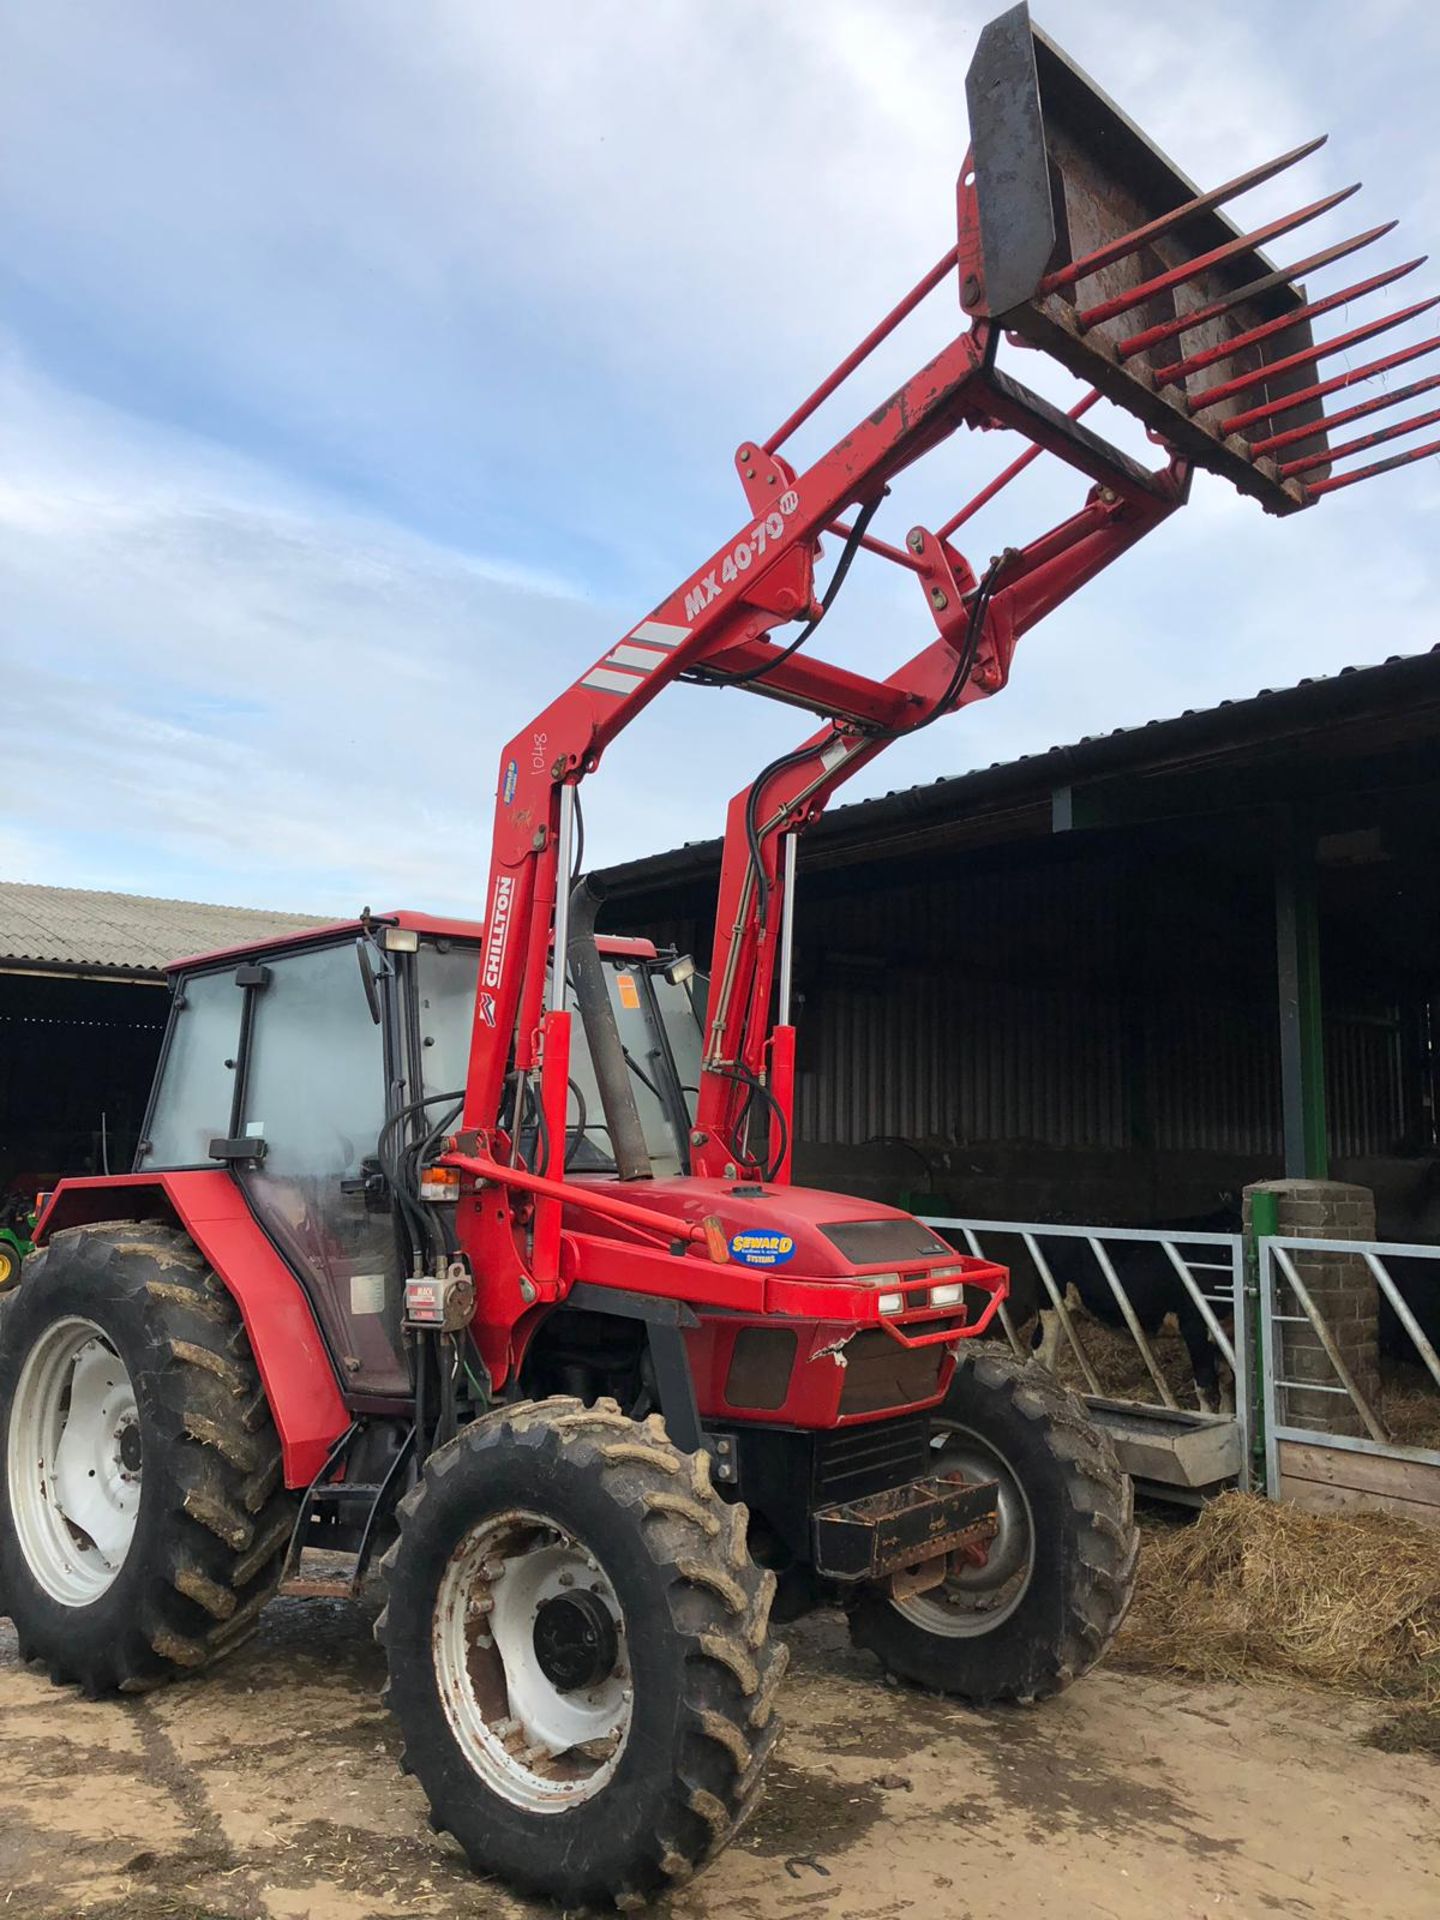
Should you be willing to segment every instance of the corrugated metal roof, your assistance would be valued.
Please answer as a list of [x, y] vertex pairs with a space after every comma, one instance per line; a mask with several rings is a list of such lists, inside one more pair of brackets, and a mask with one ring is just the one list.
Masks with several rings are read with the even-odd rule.
[[[1374, 666], [1346, 666], [1334, 675], [1306, 677], [1296, 684], [1117, 729], [1004, 762], [997, 762], [828, 809], [807, 835], [807, 844], [861, 841], [889, 820], [954, 815], [980, 802], [1040, 793], [1085, 777], [1136, 771], [1183, 755], [1224, 753], [1227, 749], [1293, 735], [1365, 714], [1402, 713], [1413, 723], [1440, 699], [1440, 647], [1439, 643], [1421, 654], [1393, 656]], [[693, 842], [613, 866], [599, 876], [613, 889], [632, 891], [662, 885], [685, 874], [702, 872], [718, 862], [722, 843], [718, 839]]]
[[130, 974], [159, 972], [177, 956], [233, 946], [327, 923], [334, 916], [286, 913], [109, 892], [0, 882], [0, 966], [29, 963], [46, 968], [100, 970]]

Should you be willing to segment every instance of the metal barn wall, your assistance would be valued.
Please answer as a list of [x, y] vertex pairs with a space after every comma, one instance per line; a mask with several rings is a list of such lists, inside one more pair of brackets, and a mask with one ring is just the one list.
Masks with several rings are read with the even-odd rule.
[[[800, 877], [797, 928], [798, 1027], [797, 1129], [804, 1143], [858, 1146], [884, 1139], [1030, 1144], [1052, 1148], [1208, 1152], [1264, 1159], [1282, 1148], [1272, 881], [1264, 863], [1248, 869], [1189, 849], [1086, 838], [1008, 854], [961, 857], [907, 870], [870, 865]], [[1340, 1158], [1392, 1152], [1401, 1130], [1397, 1025], [1392, 1009], [1345, 1005], [1343, 983], [1326, 983], [1328, 1099], [1332, 1151]], [[684, 913], [625, 915], [628, 924], [703, 955], [709, 932], [701, 917]]]

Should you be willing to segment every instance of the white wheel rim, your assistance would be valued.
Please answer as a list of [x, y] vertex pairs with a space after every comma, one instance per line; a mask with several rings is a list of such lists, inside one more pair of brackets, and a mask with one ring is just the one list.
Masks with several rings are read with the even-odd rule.
[[[540, 1813], [564, 1811], [600, 1791], [616, 1772], [629, 1733], [633, 1695], [624, 1617], [610, 1581], [590, 1548], [551, 1519], [518, 1509], [488, 1519], [471, 1528], [453, 1553], [437, 1594], [433, 1631], [435, 1666], [445, 1713], [468, 1764], [492, 1790], [517, 1807]], [[603, 1645], [596, 1657], [603, 1667], [578, 1686], [562, 1687], [547, 1673], [537, 1649], [536, 1623], [547, 1604], [561, 1600], [584, 1605], [613, 1643], [613, 1661]]]
[[892, 1602], [897, 1611], [927, 1632], [946, 1638], [976, 1637], [990, 1633], [1015, 1612], [1028, 1592], [1033, 1572], [1034, 1527], [1030, 1504], [1018, 1476], [993, 1444], [969, 1428], [939, 1425], [932, 1442], [932, 1473], [959, 1473], [969, 1482], [996, 1482], [999, 1528], [982, 1566], [962, 1565], [954, 1557], [946, 1581], [934, 1588]]
[[135, 1391], [126, 1367], [102, 1329], [88, 1320], [69, 1316], [47, 1327], [25, 1361], [11, 1407], [7, 1453], [8, 1496], [15, 1534], [31, 1574], [51, 1598], [71, 1608], [89, 1605], [109, 1589], [122, 1568], [134, 1537], [141, 1499], [140, 1426]]

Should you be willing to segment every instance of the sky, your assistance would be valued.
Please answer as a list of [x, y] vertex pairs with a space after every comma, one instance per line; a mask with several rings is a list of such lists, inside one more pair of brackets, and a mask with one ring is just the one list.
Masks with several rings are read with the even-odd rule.
[[[501, 746], [748, 520], [731, 459], [741, 439], [765, 435], [953, 240], [955, 178], [965, 146], [964, 75], [990, 0], [250, 0], [21, 0], [0, 18], [0, 730], [0, 877], [333, 914], [370, 904], [472, 912], [483, 895]], [[1188, 508], [1024, 640], [1005, 694], [890, 750], [843, 794], [854, 799], [1440, 642], [1440, 462], [1429, 460], [1280, 521], [1203, 475]], [[1362, 178], [1365, 193], [1306, 232], [1303, 250], [1399, 214], [1403, 228], [1365, 258], [1386, 266], [1440, 243], [1440, 11], [1411, 2], [1036, 0], [1035, 17], [1195, 179], [1212, 183], [1323, 130], [1331, 142], [1299, 172], [1236, 203], [1248, 221]], [[599, 866], [718, 833], [729, 795], [807, 729], [803, 717], [738, 693], [674, 687], [620, 739], [585, 788], [589, 860]], [[933, 634], [913, 579], [880, 563], [856, 566], [822, 651], [882, 677]], [[839, 437], [957, 329], [950, 291], [938, 293], [794, 443], [802, 466]], [[937, 523], [1020, 447], [995, 435], [960, 437], [898, 486], [875, 532]], [[1045, 461], [964, 530], [977, 565], [1079, 507], [1085, 483]], [[1440, 262], [1376, 298], [1375, 312], [1440, 288]], [[1423, 337], [1423, 319], [1373, 350]]]

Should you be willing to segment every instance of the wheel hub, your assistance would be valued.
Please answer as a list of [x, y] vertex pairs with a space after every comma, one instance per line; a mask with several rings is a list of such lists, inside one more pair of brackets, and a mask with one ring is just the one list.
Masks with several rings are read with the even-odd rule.
[[954, 1554], [942, 1585], [893, 1601], [898, 1610], [926, 1630], [948, 1638], [981, 1635], [994, 1630], [1019, 1606], [1030, 1586], [1035, 1546], [1033, 1520], [1023, 1486], [1010, 1463], [991, 1441], [973, 1431], [941, 1422], [934, 1441], [934, 1470], [970, 1481], [994, 1481], [997, 1489], [997, 1533], [980, 1554]]
[[551, 1518], [516, 1509], [478, 1522], [452, 1556], [437, 1593], [432, 1642], [442, 1702], [468, 1763], [511, 1804], [536, 1812], [559, 1811], [600, 1791], [613, 1776], [630, 1731], [633, 1690], [623, 1609], [597, 1554]]
[[534, 1651], [542, 1673], [561, 1694], [568, 1694], [583, 1688], [593, 1688], [610, 1675], [618, 1658], [619, 1642], [614, 1620], [601, 1598], [586, 1588], [557, 1594], [542, 1602], [535, 1618]]
[[47, 1327], [34, 1344], [21, 1372], [10, 1411], [8, 1489], [15, 1532], [32, 1575], [56, 1602], [77, 1607], [92, 1603], [112, 1585], [128, 1555], [138, 1519], [141, 1496], [142, 1439], [136, 1395], [128, 1370], [105, 1331], [91, 1321], [69, 1316]]

